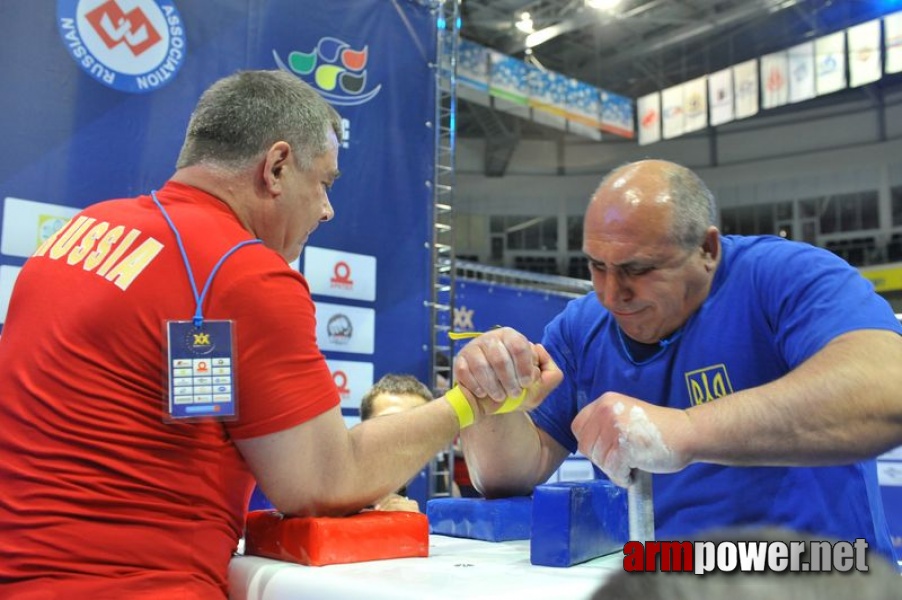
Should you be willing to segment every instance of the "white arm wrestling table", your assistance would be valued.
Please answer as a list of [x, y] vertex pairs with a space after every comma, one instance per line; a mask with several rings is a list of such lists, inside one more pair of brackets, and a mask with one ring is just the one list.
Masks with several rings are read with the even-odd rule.
[[589, 599], [605, 579], [622, 569], [623, 555], [617, 553], [567, 568], [534, 566], [530, 564], [529, 540], [496, 543], [437, 535], [430, 535], [429, 558], [406, 558], [314, 567], [250, 556], [235, 556], [229, 568], [230, 600], [405, 600], [442, 599], [465, 600], [508, 598], [546, 600], [550, 598]]

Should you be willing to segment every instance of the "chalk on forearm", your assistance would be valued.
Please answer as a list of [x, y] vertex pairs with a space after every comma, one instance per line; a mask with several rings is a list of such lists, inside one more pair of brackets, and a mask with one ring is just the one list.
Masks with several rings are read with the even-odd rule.
[[515, 497], [499, 499], [469, 498], [438, 498], [427, 501], [426, 513], [429, 520], [431, 533], [456, 537], [495, 542], [529, 539], [530, 535], [532, 514], [532, 499], [528, 497]]
[[606, 480], [597, 480], [586, 482], [563, 482], [536, 486], [533, 496], [532, 534], [530, 548], [530, 560], [533, 565], [567, 567], [605, 555], [621, 551], [628, 538], [627, 494], [625, 490]]

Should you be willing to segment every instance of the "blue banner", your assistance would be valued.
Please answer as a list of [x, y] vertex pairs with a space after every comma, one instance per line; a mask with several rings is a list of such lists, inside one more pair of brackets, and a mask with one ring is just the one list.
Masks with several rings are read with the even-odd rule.
[[[79, 209], [100, 200], [144, 194], [161, 186], [172, 174], [190, 112], [202, 91], [216, 80], [239, 69], [284, 69], [313, 84], [342, 114], [346, 139], [338, 163], [343, 174], [330, 194], [336, 215], [332, 223], [318, 229], [309, 245], [355, 255], [357, 264], [374, 257], [375, 296], [360, 301], [346, 295], [336, 303], [374, 312], [374, 350], [370, 354], [326, 353], [332, 359], [369, 363], [375, 379], [387, 372], [408, 372], [429, 381], [430, 314], [424, 303], [429, 290], [431, 223], [435, 103], [435, 23], [429, 9], [411, 0], [84, 0], [0, 3], [0, 50], [3, 87], [0, 93], [0, 202], [0, 299], [4, 321], [8, 297], [19, 268], [36, 247]], [[337, 260], [336, 272], [344, 289], [364, 275], [346, 270], [354, 261]], [[327, 294], [314, 300], [334, 302]]]
[[555, 293], [538, 291], [510, 286], [457, 279], [455, 287], [455, 301], [453, 331], [485, 331], [499, 325], [512, 327], [525, 335], [530, 341], [540, 342], [546, 325], [564, 308], [572, 297]]

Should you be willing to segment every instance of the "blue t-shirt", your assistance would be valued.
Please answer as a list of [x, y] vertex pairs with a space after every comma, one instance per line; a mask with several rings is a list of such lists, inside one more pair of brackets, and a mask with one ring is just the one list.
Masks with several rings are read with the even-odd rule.
[[[890, 306], [856, 270], [826, 250], [772, 236], [721, 236], [722, 256], [709, 296], [693, 317], [653, 356], [634, 360], [627, 351], [615, 320], [592, 293], [573, 301], [546, 327], [543, 343], [564, 374], [564, 381], [531, 415], [536, 424], [573, 453], [578, 446], [570, 426], [578, 411], [608, 391], [615, 391], [661, 406], [683, 409], [772, 381], [791, 371], [842, 333], [862, 329], [902, 330]], [[824, 467], [733, 467], [696, 463], [677, 473], [653, 476], [657, 539], [681, 540], [712, 528], [742, 525], [778, 525], [844, 540], [866, 539], [870, 547], [892, 558], [893, 552], [878, 485], [874, 459], [848, 465]]]

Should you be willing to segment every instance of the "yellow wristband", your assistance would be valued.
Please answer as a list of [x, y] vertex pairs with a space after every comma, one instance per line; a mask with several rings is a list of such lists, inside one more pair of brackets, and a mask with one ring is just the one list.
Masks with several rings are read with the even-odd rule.
[[[475, 418], [471, 407], [457, 385], [446, 394], [446, 398], [455, 410], [461, 423], [461, 429], [473, 423]], [[502, 405], [494, 414], [502, 414], [511, 412], [517, 409], [525, 399], [528, 390], [524, 389], [518, 396], [506, 398]], [[462, 332], [448, 331], [449, 339], [456, 340], [471, 339], [482, 335], [482, 332], [471, 331], [467, 332]]]
[[514, 411], [522, 404], [527, 394], [527, 389], [523, 389], [521, 393], [514, 397], [508, 397], [499, 409], [494, 414], [502, 414]]
[[454, 410], [459, 420], [460, 429], [463, 429], [473, 424], [475, 417], [472, 407], [458, 386], [456, 385], [445, 394], [445, 398]]

